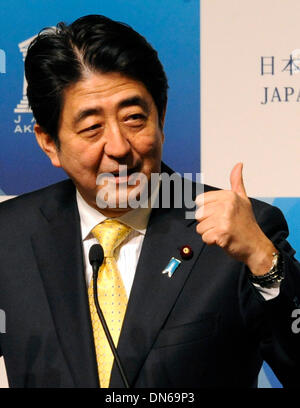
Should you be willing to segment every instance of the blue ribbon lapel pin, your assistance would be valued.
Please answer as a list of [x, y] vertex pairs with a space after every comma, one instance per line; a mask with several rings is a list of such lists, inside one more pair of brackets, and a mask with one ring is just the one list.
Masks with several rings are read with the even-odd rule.
[[172, 257], [169, 262], [165, 269], [162, 272], [162, 274], [166, 274], [167, 273], [169, 278], [171, 278], [173, 275], [175, 271], [181, 263], [181, 261], [173, 257]]

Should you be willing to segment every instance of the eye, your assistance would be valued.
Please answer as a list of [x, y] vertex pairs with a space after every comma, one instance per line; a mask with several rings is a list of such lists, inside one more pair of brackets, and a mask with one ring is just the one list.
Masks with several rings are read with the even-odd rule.
[[79, 133], [86, 133], [91, 132], [100, 128], [101, 128], [101, 125], [99, 124], [95, 124], [93, 125], [88, 127], [81, 130]]
[[136, 113], [134, 114], [129, 115], [124, 119], [126, 120], [124, 121], [133, 126], [139, 126], [143, 125], [146, 120], [147, 120], [147, 116], [145, 114], [141, 113]]
[[93, 125], [87, 128], [86, 131], [89, 131], [94, 130], [100, 127], [100, 125], [98, 124], [94, 124], [96, 125]]
[[140, 113], [136, 113], [138, 114], [134, 114], [130, 115], [130, 117], [128, 118], [135, 119], [141, 119], [145, 118], [145, 115], [144, 115]]

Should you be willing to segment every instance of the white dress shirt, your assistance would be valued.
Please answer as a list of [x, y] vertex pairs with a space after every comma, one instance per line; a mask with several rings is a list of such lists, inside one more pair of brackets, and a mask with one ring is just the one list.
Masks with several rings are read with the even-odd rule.
[[[132, 230], [127, 237], [115, 251], [115, 256], [118, 268], [120, 272], [128, 298], [131, 290], [136, 268], [140, 254], [142, 245], [151, 211], [151, 207], [147, 208], [140, 208], [134, 209], [121, 216], [116, 218], [133, 229]], [[87, 287], [89, 286], [92, 276], [92, 268], [89, 262], [89, 251], [92, 245], [98, 243], [97, 239], [92, 234], [92, 229], [98, 224], [107, 219], [104, 215], [89, 205], [87, 203], [77, 190], [76, 195], [80, 218], [84, 257], [84, 264]]]
[[[133, 229], [127, 237], [115, 251], [115, 256], [128, 298], [131, 290], [136, 269], [148, 223], [151, 211], [150, 205], [149, 208], [140, 208], [134, 209], [116, 218]], [[92, 276], [92, 268], [89, 262], [89, 251], [92, 245], [98, 243], [97, 239], [93, 237], [91, 230], [97, 225], [107, 219], [104, 215], [88, 204], [76, 189], [76, 197], [80, 218], [84, 257], [84, 265], [87, 287], [89, 286]], [[279, 294], [279, 283], [271, 288], [263, 288], [255, 283], [254, 285], [266, 301], [275, 297]]]

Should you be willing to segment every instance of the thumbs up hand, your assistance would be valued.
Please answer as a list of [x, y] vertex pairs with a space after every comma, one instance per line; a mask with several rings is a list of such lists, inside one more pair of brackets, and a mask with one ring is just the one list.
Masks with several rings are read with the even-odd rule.
[[222, 248], [231, 256], [237, 260], [245, 263], [254, 275], [262, 275], [268, 272], [272, 265], [273, 253], [277, 251], [272, 243], [263, 232], [257, 223], [253, 212], [251, 203], [247, 195], [243, 180], [242, 171], [243, 167], [243, 163], [238, 163], [233, 168], [230, 176], [231, 190], [222, 190], [206, 192], [197, 196], [196, 201], [198, 208], [196, 212], [195, 217], [198, 222], [196, 229], [198, 233], [202, 236], [202, 240], [208, 245], [216, 245]]
[[248, 199], [246, 191], [243, 180], [242, 172], [243, 168], [243, 164], [241, 163], [237, 163], [232, 170], [230, 176], [231, 191], [235, 192], [236, 193], [241, 197]]

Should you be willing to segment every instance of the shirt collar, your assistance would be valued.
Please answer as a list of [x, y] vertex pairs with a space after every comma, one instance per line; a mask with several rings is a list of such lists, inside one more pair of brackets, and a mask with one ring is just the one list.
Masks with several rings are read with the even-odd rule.
[[[76, 197], [80, 219], [81, 224], [82, 240], [88, 239], [93, 228], [98, 224], [108, 218], [99, 211], [92, 207], [86, 202], [77, 189], [76, 190]], [[151, 211], [150, 205], [148, 208], [138, 208], [130, 211], [119, 217], [115, 218], [129, 226], [133, 229], [144, 235], [145, 235]]]

